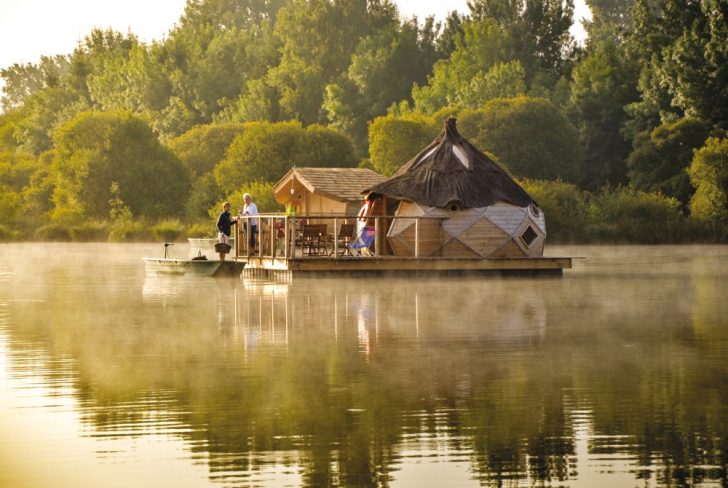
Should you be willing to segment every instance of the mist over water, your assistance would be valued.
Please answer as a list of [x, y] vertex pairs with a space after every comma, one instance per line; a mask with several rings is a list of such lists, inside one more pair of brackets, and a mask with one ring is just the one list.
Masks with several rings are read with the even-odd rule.
[[[728, 246], [611, 246], [546, 248], [550, 256], [581, 256], [562, 278], [300, 279], [285, 283], [229, 279], [145, 277], [142, 256], [162, 256], [161, 244], [0, 244], [0, 487], [64, 486], [312, 486], [420, 487], [533, 486], [726, 486], [728, 456]], [[171, 247], [172, 257], [188, 257], [185, 245]]]

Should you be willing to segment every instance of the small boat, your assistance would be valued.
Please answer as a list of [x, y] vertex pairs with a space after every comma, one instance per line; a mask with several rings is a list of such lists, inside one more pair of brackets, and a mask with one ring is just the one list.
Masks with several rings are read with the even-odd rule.
[[218, 260], [196, 259], [184, 260], [186, 259], [160, 258], [150, 258], [144, 257], [146, 276], [164, 276], [177, 275], [200, 276], [213, 276], [219, 269], [223, 262]]
[[145, 272], [147, 276], [198, 276], [202, 277], [225, 276], [234, 276], [242, 271], [244, 264], [231, 261], [209, 260], [199, 250], [197, 255], [191, 259], [168, 258], [166, 249], [174, 244], [166, 242], [164, 244], [165, 253], [163, 258], [155, 258], [147, 257], [143, 258], [145, 265]]

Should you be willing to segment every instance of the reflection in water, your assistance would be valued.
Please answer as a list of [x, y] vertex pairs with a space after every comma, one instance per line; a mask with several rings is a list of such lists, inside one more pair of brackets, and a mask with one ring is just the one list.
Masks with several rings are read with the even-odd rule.
[[[640, 248], [580, 248], [562, 253], [589, 256], [561, 279], [295, 280], [291, 283], [143, 276], [140, 248], [106, 244], [52, 249], [44, 267], [33, 277], [19, 271], [26, 248], [2, 246], [4, 261], [0, 266], [0, 431], [0, 486], [506, 486], [726, 485], [727, 445], [728, 286], [728, 249], [719, 247], [659, 248], [647, 254]], [[110, 258], [101, 265], [97, 257], [101, 251]]]

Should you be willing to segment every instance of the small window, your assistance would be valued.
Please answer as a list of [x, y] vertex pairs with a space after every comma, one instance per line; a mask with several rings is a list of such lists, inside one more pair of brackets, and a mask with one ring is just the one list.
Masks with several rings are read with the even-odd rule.
[[535, 241], [539, 236], [530, 224], [526, 229], [521, 235], [520, 238], [527, 247], [531, 247]]

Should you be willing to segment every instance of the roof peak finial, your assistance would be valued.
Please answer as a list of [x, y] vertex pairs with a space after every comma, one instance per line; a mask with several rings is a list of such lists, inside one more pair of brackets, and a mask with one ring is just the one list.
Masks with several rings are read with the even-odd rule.
[[445, 125], [445, 132], [446, 138], [452, 140], [456, 140], [461, 137], [457, 129], [456, 124], [456, 120], [457, 120], [455, 116], [451, 116], [446, 119]]

